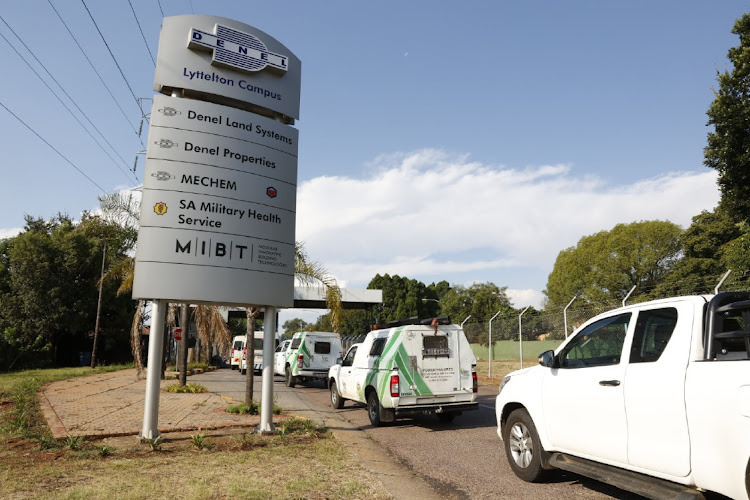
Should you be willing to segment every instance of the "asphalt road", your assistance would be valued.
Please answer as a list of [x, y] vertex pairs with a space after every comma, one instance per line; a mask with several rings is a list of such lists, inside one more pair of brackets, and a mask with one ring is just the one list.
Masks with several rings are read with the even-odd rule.
[[[396, 464], [408, 469], [426, 481], [444, 498], [466, 499], [483, 498], [586, 499], [635, 499], [640, 497], [596, 481], [561, 471], [555, 471], [549, 481], [541, 484], [526, 483], [516, 478], [507, 463], [502, 442], [497, 436], [494, 409], [495, 387], [480, 387], [478, 398], [480, 410], [465, 413], [450, 423], [439, 422], [435, 416], [423, 416], [411, 419], [404, 419], [376, 428], [370, 425], [364, 405], [348, 401], [342, 410], [333, 410], [330, 405], [328, 392], [321, 381], [298, 385], [294, 388], [286, 388], [281, 377], [276, 377], [274, 385], [274, 401], [286, 411], [312, 418], [322, 424], [334, 428], [342, 420], [389, 453]], [[195, 381], [211, 390], [244, 401], [245, 378], [236, 371], [220, 370]], [[260, 400], [261, 378], [256, 376], [255, 399]]]

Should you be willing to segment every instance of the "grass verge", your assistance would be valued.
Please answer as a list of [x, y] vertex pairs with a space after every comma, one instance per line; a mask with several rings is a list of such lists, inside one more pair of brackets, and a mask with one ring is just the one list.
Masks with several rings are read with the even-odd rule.
[[309, 420], [292, 417], [284, 420], [273, 435], [250, 434], [234, 429], [164, 434], [158, 443], [143, 443], [134, 436], [99, 439], [84, 439], [72, 436], [57, 441], [52, 439], [37, 402], [36, 393], [43, 384], [56, 380], [112, 370], [108, 367], [96, 371], [88, 369], [38, 370], [0, 376], [0, 496], [21, 499], [131, 499], [298, 498], [321, 499], [367, 498], [384, 499], [390, 497], [376, 478], [358, 464], [341, 444], [332, 438], [327, 429], [317, 427]]

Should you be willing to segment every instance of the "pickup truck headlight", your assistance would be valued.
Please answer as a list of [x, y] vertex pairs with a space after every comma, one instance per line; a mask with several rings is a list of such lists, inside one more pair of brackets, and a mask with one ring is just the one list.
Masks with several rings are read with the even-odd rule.
[[502, 392], [503, 389], [511, 379], [511, 376], [505, 376], [501, 382], [499, 386], [499, 390], [498, 394]]

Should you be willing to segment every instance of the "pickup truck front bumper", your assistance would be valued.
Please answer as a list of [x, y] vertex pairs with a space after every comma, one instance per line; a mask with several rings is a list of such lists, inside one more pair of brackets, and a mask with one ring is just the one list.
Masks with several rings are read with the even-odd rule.
[[437, 403], [399, 406], [394, 409], [396, 417], [419, 415], [438, 413], [451, 413], [475, 410], [479, 408], [479, 402], [456, 402], [454, 403]]

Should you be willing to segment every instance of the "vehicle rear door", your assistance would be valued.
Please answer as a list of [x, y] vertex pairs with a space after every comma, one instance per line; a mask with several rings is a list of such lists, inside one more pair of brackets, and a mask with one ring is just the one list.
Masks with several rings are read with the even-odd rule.
[[459, 390], [460, 386], [459, 354], [457, 348], [457, 339], [455, 335], [450, 335], [445, 331], [431, 327], [408, 328], [404, 334], [404, 344], [407, 356], [409, 369], [405, 375], [410, 379], [406, 381], [416, 396], [449, 395]]
[[307, 347], [309, 351], [309, 369], [315, 371], [327, 371], [336, 359], [331, 357], [336, 354], [332, 352], [332, 337], [318, 336], [312, 336], [308, 335], [306, 341]]
[[632, 334], [632, 312], [617, 314], [601, 319], [579, 331], [562, 349], [557, 356], [560, 367], [545, 372], [542, 388], [542, 402], [545, 429], [554, 449], [575, 454], [627, 464], [627, 426], [623, 386], [626, 364], [622, 355], [628, 336]]

